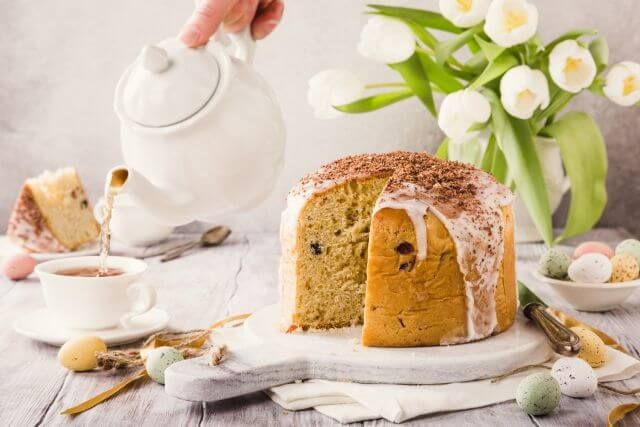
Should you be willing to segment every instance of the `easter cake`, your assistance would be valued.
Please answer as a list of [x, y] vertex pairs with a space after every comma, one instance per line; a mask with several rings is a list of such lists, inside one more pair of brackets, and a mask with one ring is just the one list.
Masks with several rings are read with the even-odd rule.
[[90, 204], [77, 172], [74, 168], [64, 168], [53, 172], [47, 171], [36, 177], [27, 179], [22, 187], [9, 221], [7, 233], [12, 240], [27, 250], [34, 252], [65, 252], [74, 250], [86, 243], [96, 240], [99, 233], [99, 226], [94, 218]]
[[506, 330], [514, 322], [516, 311], [515, 263], [511, 192], [487, 173], [465, 164], [441, 160], [424, 153], [392, 152], [393, 153], [350, 156], [333, 162], [302, 179], [290, 192], [281, 223], [282, 256], [280, 266], [282, 327], [287, 331], [339, 328], [363, 324], [362, 344], [368, 346], [397, 347], [452, 344], [474, 341]]

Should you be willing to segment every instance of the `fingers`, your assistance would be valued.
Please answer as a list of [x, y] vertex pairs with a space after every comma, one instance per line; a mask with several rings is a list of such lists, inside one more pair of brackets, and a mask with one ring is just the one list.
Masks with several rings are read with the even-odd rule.
[[252, 34], [255, 40], [259, 40], [264, 38], [272, 32], [281, 20], [284, 10], [284, 3], [280, 0], [261, 0], [261, 6], [252, 24]]
[[256, 14], [256, 11], [260, 0], [241, 0], [229, 13], [225, 19], [224, 23], [225, 25], [225, 29], [229, 32], [236, 32], [241, 30], [250, 25], [251, 22]]
[[[230, 9], [236, 2], [236, 0], [204, 0], [199, 4], [183, 29], [179, 37], [187, 45], [191, 47], [196, 47], [207, 43], [209, 39], [217, 30]], [[241, 0], [236, 3], [245, 3], [245, 1]]]

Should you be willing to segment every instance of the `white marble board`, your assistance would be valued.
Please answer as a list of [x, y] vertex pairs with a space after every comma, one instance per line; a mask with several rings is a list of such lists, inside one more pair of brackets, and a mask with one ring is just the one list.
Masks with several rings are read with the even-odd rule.
[[215, 367], [209, 366], [205, 357], [188, 360], [172, 365], [167, 371], [165, 389], [169, 395], [185, 400], [196, 401], [216, 401], [267, 389], [271, 387], [309, 378], [370, 383], [413, 384], [437, 384], [468, 381], [494, 377], [525, 365], [539, 363], [548, 360], [552, 353], [543, 335], [525, 319], [519, 316], [514, 326], [504, 333], [477, 342], [460, 345], [412, 348], [374, 348], [362, 346], [359, 342], [361, 326], [322, 333], [316, 332], [282, 333], [278, 325], [278, 306], [272, 305], [254, 313], [244, 324], [245, 337], [251, 344], [230, 352], [221, 364]]

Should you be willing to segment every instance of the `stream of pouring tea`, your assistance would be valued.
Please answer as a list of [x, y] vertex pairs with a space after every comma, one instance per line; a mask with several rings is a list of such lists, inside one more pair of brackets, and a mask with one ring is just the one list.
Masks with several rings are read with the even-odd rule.
[[118, 187], [109, 186], [106, 191], [105, 196], [105, 202], [102, 211], [102, 218], [100, 234], [100, 242], [99, 267], [98, 276], [103, 276], [108, 274], [109, 270], [107, 266], [107, 260], [110, 249], [111, 235], [110, 228], [110, 224], [112, 213], [114, 200], [118, 191]]

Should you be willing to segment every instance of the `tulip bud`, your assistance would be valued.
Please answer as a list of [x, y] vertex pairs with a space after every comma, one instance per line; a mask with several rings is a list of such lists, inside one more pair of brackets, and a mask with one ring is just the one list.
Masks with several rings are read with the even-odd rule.
[[312, 107], [317, 118], [324, 119], [328, 119], [337, 117], [344, 114], [334, 108], [336, 106], [347, 104], [356, 100], [363, 96], [365, 89], [364, 85], [357, 75], [348, 70], [330, 69], [321, 72], [317, 74], [309, 80], [309, 88], [307, 98], [309, 103]]
[[467, 28], [478, 24], [484, 20], [488, 10], [491, 0], [439, 0], [439, 7], [442, 15], [458, 27]]
[[624, 106], [632, 106], [640, 101], [640, 64], [629, 61], [625, 61], [612, 67], [607, 76], [603, 90], [605, 94], [609, 99], [618, 104]]
[[358, 46], [358, 52], [366, 58], [383, 63], [391, 64], [405, 61], [412, 56], [415, 51], [416, 44], [414, 35], [411, 29], [405, 24], [398, 20], [381, 16], [374, 16], [367, 22], [360, 35], [360, 40]]
[[470, 131], [470, 128], [477, 123], [483, 123], [487, 121], [491, 114], [491, 108], [489, 103], [485, 97], [477, 91], [466, 89], [449, 94], [445, 97], [440, 107], [438, 118], [438, 124], [441, 129], [453, 143], [462, 143], [471, 139], [478, 135], [479, 131]]
[[494, 0], [489, 7], [485, 21], [484, 29], [487, 35], [497, 44], [503, 47], [510, 47], [525, 42], [536, 34], [538, 22], [538, 12], [536, 6], [524, 0]]
[[555, 46], [549, 56], [549, 72], [553, 80], [557, 86], [566, 91], [573, 93], [577, 93], [591, 85], [597, 73], [597, 68], [594, 60], [589, 50], [581, 46], [574, 40], [566, 40]]
[[520, 65], [507, 71], [502, 78], [500, 83], [501, 101], [506, 111], [511, 115], [520, 119], [526, 120], [532, 117], [535, 110], [539, 108], [543, 109], [548, 106], [550, 99], [547, 79], [541, 71], [532, 69], [525, 65]]

